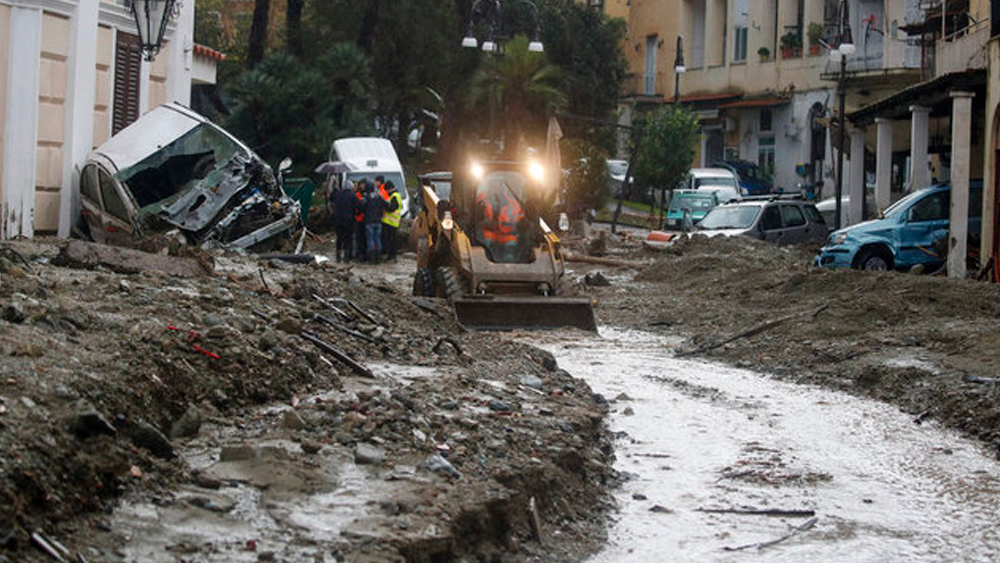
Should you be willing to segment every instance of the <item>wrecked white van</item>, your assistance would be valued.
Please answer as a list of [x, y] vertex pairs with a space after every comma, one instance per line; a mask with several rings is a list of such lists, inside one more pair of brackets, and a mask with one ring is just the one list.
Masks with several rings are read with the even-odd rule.
[[216, 245], [262, 251], [278, 248], [300, 228], [300, 205], [283, 192], [269, 166], [247, 147], [223, 129], [188, 108], [172, 103], [155, 108], [115, 135], [88, 156], [80, 177], [81, 212], [80, 233], [98, 242], [133, 247], [148, 235], [176, 230], [182, 233], [188, 244], [204, 246]]

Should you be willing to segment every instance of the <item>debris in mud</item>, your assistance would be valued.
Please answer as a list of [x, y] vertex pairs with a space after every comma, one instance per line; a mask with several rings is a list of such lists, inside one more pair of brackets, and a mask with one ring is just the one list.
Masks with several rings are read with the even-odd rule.
[[[383, 558], [418, 552], [452, 559], [496, 552], [499, 532], [504, 553], [518, 545], [518, 558], [551, 553], [554, 560], [576, 560], [588, 547], [571, 544], [574, 555], [558, 555], [575, 534], [600, 539], [603, 484], [611, 479], [611, 450], [601, 422], [606, 411], [584, 384], [559, 368], [551, 355], [493, 335], [463, 332], [450, 315], [431, 315], [405, 294], [379, 281], [381, 272], [326, 263], [276, 266], [249, 257], [213, 251], [205, 255], [215, 266], [212, 274], [181, 278], [151, 268], [130, 274], [100, 265], [83, 269], [51, 263], [65, 243], [36, 240], [11, 243], [31, 266], [22, 277], [4, 276], [0, 303], [23, 302], [27, 318], [0, 331], [0, 346], [11, 375], [2, 381], [0, 448], [0, 529], [12, 529], [16, 540], [0, 547], [0, 560], [31, 548], [28, 537], [17, 533], [51, 522], [72, 522], [66, 545], [91, 546], [108, 557], [130, 539], [141, 544], [137, 522], [90, 520], [90, 515], [112, 511], [121, 497], [153, 514], [228, 518], [234, 514], [223, 500], [256, 490], [257, 502], [269, 502], [277, 492], [329, 496], [338, 484], [355, 479], [413, 487], [415, 498], [395, 498], [400, 513], [379, 511], [380, 498], [370, 506], [389, 520], [382, 527], [350, 528], [336, 539], [338, 554], [366, 551]], [[146, 546], [162, 555], [185, 553], [192, 559], [223, 560], [239, 535], [230, 542], [193, 542], [178, 538]], [[547, 537], [544, 547], [533, 541], [526, 503], [537, 491], [538, 516], [563, 534]], [[302, 336], [306, 333], [331, 346], [364, 369], [359, 370]], [[302, 560], [284, 546], [276, 550], [278, 560]], [[364, 339], [316, 319], [325, 315]], [[277, 528], [300, 530], [290, 525], [278, 511]], [[355, 468], [352, 454], [375, 463]], [[354, 474], [342, 475], [344, 460]]]
[[[627, 292], [587, 285], [586, 292], [601, 304], [595, 311], [600, 323], [649, 330], [691, 339], [687, 354], [711, 357], [783, 379], [826, 386], [892, 403], [922, 420], [933, 418], [993, 445], [1000, 442], [1000, 418], [989, 380], [995, 378], [996, 351], [1000, 345], [994, 322], [1000, 314], [1000, 285], [922, 275], [813, 268], [816, 248], [774, 245], [744, 237], [680, 237], [665, 251], [654, 251], [609, 237], [608, 254], [626, 260], [656, 259], [634, 275]], [[598, 266], [579, 265], [575, 273], [584, 276]], [[736, 335], [726, 338], [710, 339], [710, 335]]]

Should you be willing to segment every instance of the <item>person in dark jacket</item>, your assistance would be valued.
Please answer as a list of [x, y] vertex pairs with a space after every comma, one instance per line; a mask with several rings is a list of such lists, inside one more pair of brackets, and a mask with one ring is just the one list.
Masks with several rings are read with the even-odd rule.
[[351, 260], [353, 255], [353, 245], [355, 226], [355, 216], [358, 205], [354, 190], [354, 185], [349, 180], [346, 185], [334, 191], [331, 198], [333, 222], [336, 234], [336, 262]]
[[373, 186], [369, 186], [364, 201], [364, 220], [367, 244], [366, 249], [366, 260], [373, 263], [378, 263], [382, 249], [381, 240], [382, 216], [386, 205], [385, 201]]

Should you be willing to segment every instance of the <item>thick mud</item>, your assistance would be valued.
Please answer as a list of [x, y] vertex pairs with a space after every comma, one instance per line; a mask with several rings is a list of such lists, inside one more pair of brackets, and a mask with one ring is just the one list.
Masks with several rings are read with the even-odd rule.
[[[1000, 468], [981, 444], [963, 439], [936, 423], [914, 424], [912, 418], [885, 404], [810, 385], [792, 384], [744, 370], [673, 356], [684, 341], [643, 332], [603, 328], [602, 337], [564, 341], [552, 339], [545, 345], [566, 369], [586, 380], [595, 390], [612, 399], [611, 425], [616, 437], [617, 470], [631, 477], [616, 495], [620, 510], [610, 527], [608, 547], [588, 561], [596, 563], [635, 561], [762, 561], [766, 562], [831, 561], [993, 561], [1000, 550], [1000, 515], [996, 510], [996, 496], [1000, 491]], [[756, 546], [783, 537], [799, 526], [808, 528], [772, 546]], [[726, 513], [730, 511], [778, 511], [775, 515]]]
[[318, 263], [294, 264], [224, 253], [196, 255], [214, 274], [180, 278], [152, 269], [127, 274], [101, 264], [62, 266], [54, 261], [65, 241], [25, 241], [0, 247], [0, 562], [46, 560], [40, 544], [66, 546], [65, 558], [93, 561], [456, 561], [480, 559], [578, 561], [601, 541], [612, 446], [602, 423], [606, 409], [584, 382], [561, 370], [548, 353], [509, 340], [462, 330], [444, 300], [410, 298], [413, 260], [384, 265]]

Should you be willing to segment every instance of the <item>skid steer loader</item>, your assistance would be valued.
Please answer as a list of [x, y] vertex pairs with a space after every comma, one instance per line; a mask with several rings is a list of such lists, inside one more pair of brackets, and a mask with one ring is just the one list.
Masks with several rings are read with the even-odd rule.
[[597, 330], [590, 299], [566, 297], [563, 284], [564, 266], [559, 240], [538, 213], [550, 198], [544, 187], [543, 170], [539, 164], [524, 162], [476, 162], [466, 170], [454, 171], [449, 199], [442, 199], [430, 185], [421, 185], [418, 200], [421, 209], [412, 227], [417, 254], [417, 270], [414, 277], [413, 294], [444, 297], [453, 305], [459, 323], [468, 328], [484, 330], [543, 329], [569, 326], [591, 331]]

